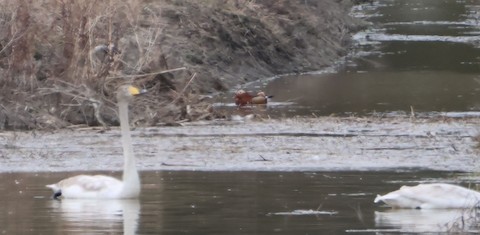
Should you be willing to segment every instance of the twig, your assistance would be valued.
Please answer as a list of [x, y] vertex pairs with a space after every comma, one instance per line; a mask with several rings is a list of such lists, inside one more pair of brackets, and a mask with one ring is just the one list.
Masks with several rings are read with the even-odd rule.
[[265, 158], [261, 155], [259, 154], [258, 156], [262, 159], [260, 160], [253, 160], [256, 161], [272, 161], [270, 160]]
[[320, 211], [320, 210], [323, 206], [324, 202], [320, 203], [316, 210], [316, 211]]
[[163, 166], [186, 166], [197, 167], [201, 167], [200, 165], [188, 164], [171, 164], [163, 162], [160, 164]]
[[174, 103], [178, 101], [181, 97], [182, 96], [184, 95], [186, 90], [196, 76], [196, 73], [194, 73], [190, 79], [182, 90], [181, 93], [177, 93], [176, 92], [177, 96], [171, 103]]
[[183, 89], [181, 93], [182, 94], [184, 94], [186, 90], [196, 76], [196, 73], [194, 73], [188, 82]]
[[366, 150], [372, 150], [376, 151], [387, 150], [400, 150], [398, 151], [407, 150], [411, 150], [409, 149], [416, 150], [437, 150], [449, 148], [446, 146], [441, 146], [435, 147], [437, 146], [427, 147], [418, 147], [414, 146], [412, 147], [379, 147], [365, 148], [361, 148], [359, 149]]
[[2, 53], [11, 45], [17, 40], [23, 37], [26, 33], [26, 31], [23, 32], [19, 35], [16, 37], [15, 36], [17, 35], [14, 35], [10, 41], [1, 49], [3, 50], [0, 50], [0, 53]]
[[182, 67], [178, 68], [167, 70], [162, 71], [154, 73], [150, 73], [134, 75], [123, 75], [119, 76], [107, 77], [108, 79], [125, 78], [134, 78], [147, 76], [151, 75], [155, 75], [160, 74], [172, 72], [183, 70], [184, 70], [188, 69], [185, 67]]

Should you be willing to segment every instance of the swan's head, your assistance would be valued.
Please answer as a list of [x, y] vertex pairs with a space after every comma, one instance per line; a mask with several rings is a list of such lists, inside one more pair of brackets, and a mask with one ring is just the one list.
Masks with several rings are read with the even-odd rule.
[[118, 89], [117, 94], [117, 100], [120, 101], [129, 101], [135, 96], [146, 93], [146, 90], [142, 89], [142, 90], [134, 86], [130, 85], [123, 85]]

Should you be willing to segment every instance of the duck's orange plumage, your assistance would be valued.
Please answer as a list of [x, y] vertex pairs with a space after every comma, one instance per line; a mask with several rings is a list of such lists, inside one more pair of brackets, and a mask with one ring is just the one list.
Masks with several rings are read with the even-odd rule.
[[264, 92], [260, 92], [255, 96], [254, 96], [243, 90], [238, 90], [235, 94], [234, 98], [235, 100], [235, 104], [238, 106], [244, 106], [248, 104], [265, 104], [268, 102], [268, 98], [270, 98], [273, 96], [266, 96]]
[[249, 104], [253, 97], [252, 95], [247, 92], [243, 90], [238, 90], [235, 94], [234, 98], [235, 100], [235, 104], [238, 106], [244, 106], [248, 104]]

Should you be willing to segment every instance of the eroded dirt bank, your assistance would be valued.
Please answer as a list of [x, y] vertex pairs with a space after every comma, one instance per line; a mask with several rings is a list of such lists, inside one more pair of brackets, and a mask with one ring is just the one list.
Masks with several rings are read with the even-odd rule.
[[230, 1], [162, 0], [63, 1], [45, 0], [32, 2], [20, 1], [0, 1], [0, 49], [0, 101], [0, 129], [43, 129], [62, 128], [73, 124], [102, 125], [106, 126], [118, 124], [113, 93], [121, 83], [132, 83], [148, 90], [149, 94], [145, 99], [137, 100], [136, 122], [145, 126], [154, 125], [159, 122], [190, 121], [216, 118], [208, 102], [202, 99], [213, 92], [222, 92], [236, 85], [277, 74], [318, 70], [330, 65], [340, 57], [346, 54], [351, 41], [351, 34], [363, 25], [348, 14], [353, 4], [351, 0], [332, 1], [274, 0], [254, 1], [234, 0]]
[[[480, 118], [456, 119], [420, 119], [412, 120], [408, 118], [339, 118], [326, 117], [311, 119], [266, 120], [262, 121], [193, 123], [182, 127], [160, 127], [138, 128], [133, 131], [134, 146], [140, 170], [193, 170], [224, 171], [251, 170], [255, 171], [356, 170], [395, 170], [407, 168], [417, 168], [454, 171], [477, 171], [480, 166], [476, 147], [478, 143], [475, 139], [480, 125]], [[117, 128], [103, 133], [90, 129], [65, 129], [60, 131], [50, 132], [9, 132], [1, 134], [0, 172], [19, 171], [33, 172], [44, 171], [90, 171], [121, 170], [123, 160], [121, 146], [119, 142], [120, 134]]]

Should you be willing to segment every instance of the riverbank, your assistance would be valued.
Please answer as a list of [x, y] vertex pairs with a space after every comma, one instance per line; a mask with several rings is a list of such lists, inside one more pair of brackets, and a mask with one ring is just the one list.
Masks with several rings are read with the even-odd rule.
[[351, 35], [365, 24], [349, 15], [352, 4], [351, 0], [333, 1], [290, 1], [286, 0], [246, 1], [177, 1], [117, 0], [102, 2], [61, 2], [48, 0], [31, 4], [24, 1], [12, 2], [8, 1], [2, 2], [2, 17], [0, 44], [0, 74], [4, 77], [0, 81], [2, 106], [0, 110], [0, 129], [55, 129], [80, 124], [105, 127], [118, 124], [115, 112], [114, 92], [121, 83], [131, 83], [146, 89], [150, 92], [132, 106], [136, 125], [151, 126], [161, 122], [189, 121], [213, 119], [217, 116], [206, 97], [226, 91], [236, 85], [279, 74], [319, 70], [334, 63], [337, 59], [346, 54], [351, 43]]
[[[198, 122], [187, 123], [183, 126], [171, 127], [171, 126], [136, 128], [133, 132], [134, 147], [140, 171], [173, 170], [216, 171], [367, 171], [377, 170], [396, 171], [417, 169], [446, 171], [458, 171], [473, 172], [479, 170], [477, 140], [480, 118], [429, 118], [423, 119], [399, 118], [353, 118], [322, 117], [318, 118], [296, 118], [280, 120], [224, 121]], [[58, 130], [53, 133], [40, 131], [30, 132], [6, 132], [1, 135], [1, 145], [0, 172], [103, 171], [121, 171], [123, 161], [119, 129], [114, 129], [104, 132], [99, 129], [82, 128]]]

